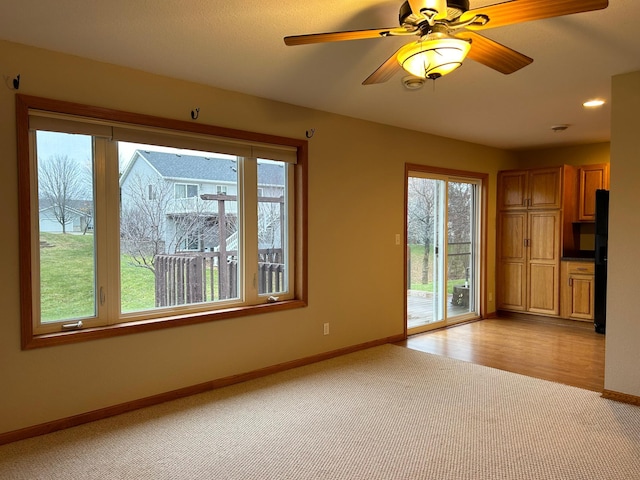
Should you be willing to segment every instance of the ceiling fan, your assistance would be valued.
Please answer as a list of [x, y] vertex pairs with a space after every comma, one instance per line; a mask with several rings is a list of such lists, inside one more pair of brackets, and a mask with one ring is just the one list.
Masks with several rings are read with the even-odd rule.
[[402, 3], [399, 13], [400, 27], [288, 36], [283, 39], [288, 46], [395, 36], [419, 36], [418, 40], [401, 47], [368, 77], [362, 84], [367, 85], [385, 82], [402, 68], [415, 77], [436, 79], [454, 70], [461, 65], [466, 56], [503, 74], [510, 74], [530, 64], [533, 59], [480, 34], [476, 31], [535, 20], [603, 9], [608, 6], [608, 0], [514, 0], [469, 10], [469, 0], [407, 0]]

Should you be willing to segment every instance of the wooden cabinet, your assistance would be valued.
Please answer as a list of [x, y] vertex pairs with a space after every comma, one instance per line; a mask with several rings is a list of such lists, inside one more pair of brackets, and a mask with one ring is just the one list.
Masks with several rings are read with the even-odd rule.
[[499, 186], [498, 195], [498, 210], [560, 209], [562, 205], [562, 191], [563, 167], [552, 167], [539, 169], [504, 171], [499, 173], [498, 182]]
[[544, 211], [525, 211], [503, 212], [499, 213], [498, 262], [498, 309], [559, 316], [559, 277], [562, 225], [562, 212], [558, 210], [546, 210]]
[[566, 165], [557, 167], [504, 171], [498, 173], [497, 208], [497, 266], [496, 279], [497, 309], [502, 310], [553, 316], [586, 321], [593, 321], [593, 265], [588, 262], [560, 262], [561, 255], [576, 256], [581, 249], [580, 237], [576, 238], [575, 226], [594, 221], [595, 214], [595, 190], [609, 187], [609, 164], [593, 164], [576, 167]]
[[586, 165], [579, 168], [579, 188], [578, 221], [595, 221], [595, 191], [598, 189], [609, 189], [609, 164], [594, 164], [592, 165]]
[[594, 264], [590, 262], [563, 261], [561, 268], [561, 316], [564, 318], [585, 321], [592, 321], [594, 318], [593, 312], [594, 292]]
[[527, 311], [527, 277], [526, 273], [527, 263], [527, 250], [526, 243], [528, 236], [528, 212], [504, 212], [499, 214], [498, 221], [498, 228], [499, 236], [497, 240], [498, 251], [497, 292], [497, 305], [498, 309], [517, 311]]

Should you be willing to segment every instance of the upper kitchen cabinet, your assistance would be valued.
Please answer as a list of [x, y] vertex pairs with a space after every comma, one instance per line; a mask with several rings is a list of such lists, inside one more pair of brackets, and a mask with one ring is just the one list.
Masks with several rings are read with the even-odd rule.
[[578, 221], [595, 221], [595, 191], [599, 189], [609, 189], [609, 164], [592, 164], [579, 167], [579, 194], [578, 217]]
[[562, 209], [562, 197], [563, 167], [553, 167], [535, 169], [503, 171], [499, 173], [498, 183], [501, 187], [498, 191], [498, 208], [502, 210], [543, 209]]

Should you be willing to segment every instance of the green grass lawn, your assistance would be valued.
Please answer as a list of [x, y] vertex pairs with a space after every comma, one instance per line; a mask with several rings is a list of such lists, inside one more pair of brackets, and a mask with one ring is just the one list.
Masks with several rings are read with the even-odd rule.
[[[43, 322], [80, 317], [91, 316], [95, 314], [95, 304], [93, 234], [84, 235], [41, 233], [40, 238], [53, 246], [40, 249], [41, 283], [41, 309]], [[155, 282], [153, 273], [146, 269], [130, 266], [124, 258], [121, 263], [122, 311], [127, 312], [151, 308], [155, 307]]]
[[[411, 265], [410, 274], [410, 289], [429, 292], [433, 292], [434, 285], [432, 281], [426, 283], [422, 283], [422, 269], [425, 246], [423, 245], [418, 245], [414, 244], [410, 246], [411, 257], [410, 260]], [[447, 281], [447, 293], [452, 293], [454, 286], [462, 285], [465, 283], [465, 279], [455, 279]], [[430, 265], [433, 266], [433, 252], [430, 252]]]
[[[40, 249], [42, 316], [42, 322], [93, 316], [95, 312], [93, 234], [84, 235], [41, 233], [40, 238], [53, 246]], [[150, 270], [130, 265], [124, 255], [121, 260], [121, 312], [132, 312], [155, 308], [155, 276]], [[411, 245], [411, 289], [433, 292], [433, 282], [420, 283], [424, 246]], [[454, 285], [464, 284], [464, 278], [447, 282], [447, 292], [451, 293]]]

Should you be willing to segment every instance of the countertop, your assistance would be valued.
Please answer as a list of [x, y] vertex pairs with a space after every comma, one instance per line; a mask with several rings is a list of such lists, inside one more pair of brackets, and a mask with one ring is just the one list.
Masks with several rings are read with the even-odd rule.
[[581, 262], [590, 263], [594, 263], [594, 258], [592, 257], [578, 256], [579, 257], [573, 256], [563, 256], [562, 258], [561, 256], [561, 261]]

